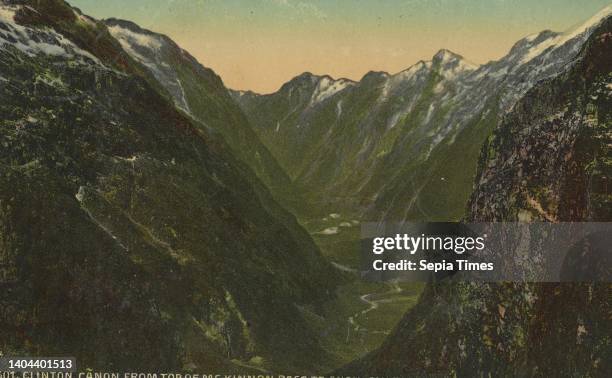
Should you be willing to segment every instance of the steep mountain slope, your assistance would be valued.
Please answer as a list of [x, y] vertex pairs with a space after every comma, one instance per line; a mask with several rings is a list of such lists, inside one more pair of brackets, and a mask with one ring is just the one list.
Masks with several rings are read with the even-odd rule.
[[[544, 32], [519, 41], [503, 59], [478, 67], [471, 64], [458, 55], [443, 49], [428, 62], [420, 62], [399, 74], [369, 73], [358, 83], [304, 74], [283, 86], [280, 91], [270, 95], [259, 95], [247, 92], [233, 92], [234, 96], [240, 103], [263, 140], [296, 182], [307, 191], [311, 200], [320, 202], [321, 208], [355, 212], [370, 219], [419, 219], [440, 220], [457, 219], [462, 216], [471, 190], [481, 145], [502, 117], [526, 91], [539, 81], [555, 75], [572, 61], [593, 29], [612, 9], [608, 7], [584, 24], [565, 33]], [[323, 89], [327, 95], [316, 96]]]
[[[278, 159], [285, 169], [293, 178], [297, 178], [300, 171], [311, 162], [306, 157], [316, 148], [324, 134], [328, 131], [329, 125], [324, 122], [314, 124], [303, 127], [302, 123], [303, 115], [311, 107], [316, 107], [329, 98], [354, 84], [347, 80], [334, 81], [330, 76], [321, 77], [308, 73], [304, 73], [287, 83], [277, 92], [271, 95], [261, 96], [251, 92], [232, 92], [243, 106], [263, 140]], [[341, 113], [343, 107], [335, 105], [332, 114]]]
[[[419, 376], [429, 373], [464, 376], [578, 376], [601, 377], [610, 375], [610, 352], [612, 348], [612, 334], [610, 298], [612, 287], [609, 283], [509, 283], [503, 284], [451, 283], [428, 287], [416, 308], [407, 315], [381, 349], [345, 370], [363, 376]], [[575, 64], [557, 77], [538, 84], [525, 95], [505, 118], [483, 150], [475, 189], [468, 208], [468, 220], [475, 222], [553, 221], [557, 222], [612, 221], [612, 195], [609, 184], [612, 163], [612, 18], [607, 18], [586, 43]], [[596, 252], [587, 243], [581, 251], [581, 259], [587, 259]]]
[[291, 207], [298, 206], [301, 201], [290, 180], [250, 126], [241, 109], [229, 94], [222, 81], [213, 71], [205, 67], [168, 37], [141, 28], [132, 22], [114, 19], [109, 19], [105, 21], [109, 31], [119, 42], [129, 56], [143, 65], [170, 94], [177, 107], [190, 116], [201, 122], [210, 132], [215, 131], [222, 135], [238, 158], [251, 167], [282, 204]]
[[[205, 68], [167, 37], [145, 30], [130, 22], [113, 19], [105, 20], [110, 32], [120, 43], [129, 56], [146, 67], [151, 74], [171, 95], [176, 106], [191, 117], [203, 122], [206, 129], [218, 130], [225, 138], [238, 156], [253, 169], [281, 203], [302, 217], [310, 215], [310, 206], [294, 189], [291, 182], [251, 128], [242, 111], [218, 77], [210, 70]], [[320, 314], [308, 317], [312, 326], [317, 329], [321, 345], [334, 356], [337, 367], [378, 346], [393, 324], [398, 321], [417, 295], [416, 285], [408, 285], [398, 289], [383, 283], [366, 285], [359, 282], [357, 275], [345, 270], [335, 299], [327, 303]], [[320, 102], [351, 83], [347, 81], [333, 81], [329, 78], [322, 78], [313, 89], [313, 101]], [[364, 307], [363, 295], [369, 297], [388, 296], [373, 310]], [[332, 248], [334, 253], [340, 249], [334, 247], [328, 249], [326, 244], [318, 243], [326, 258], [336, 262], [336, 257], [328, 253]], [[357, 343], [356, 336], [347, 341], [347, 326], [360, 338]], [[315, 84], [306, 76], [303, 85]], [[358, 318], [354, 314], [366, 311], [365, 315]], [[292, 151], [299, 161], [299, 151]], [[275, 145], [269, 146], [279, 152]]]
[[[304, 317], [317, 311], [333, 294], [335, 274], [308, 235], [289, 214], [278, 205], [250, 169], [236, 158], [221, 138], [175, 108], [141, 64], [123, 53], [120, 43], [111, 36], [105, 25], [83, 15], [59, 0], [5, 1], [0, 1], [0, 274], [0, 349], [4, 355], [75, 355], [82, 370], [88, 367], [114, 371], [158, 371], [208, 369], [251, 371], [271, 369], [316, 370], [324, 368], [329, 360]], [[227, 100], [210, 91], [210, 102]]]

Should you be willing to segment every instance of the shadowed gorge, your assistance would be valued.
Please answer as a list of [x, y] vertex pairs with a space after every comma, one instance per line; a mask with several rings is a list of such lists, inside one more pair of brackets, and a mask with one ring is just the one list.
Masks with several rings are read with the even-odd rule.
[[[339, 374], [351, 376], [557, 376], [560, 372], [581, 376], [608, 376], [610, 343], [610, 283], [512, 283], [368, 281], [360, 255], [365, 223], [407, 222], [609, 222], [612, 216], [611, 172], [612, 6], [563, 32], [541, 31], [518, 40], [503, 57], [481, 65], [445, 48], [397, 73], [371, 71], [357, 81], [304, 72], [269, 94], [228, 89], [219, 75], [168, 36], [119, 18], [95, 19], [62, 0], [0, 0], [0, 356], [75, 356], [80, 371], [212, 373], [247, 376], [274, 374]], [[598, 243], [589, 241], [564, 263], [571, 266], [593, 255]], [[275, 5], [296, 7], [303, 2], [287, 1]]]

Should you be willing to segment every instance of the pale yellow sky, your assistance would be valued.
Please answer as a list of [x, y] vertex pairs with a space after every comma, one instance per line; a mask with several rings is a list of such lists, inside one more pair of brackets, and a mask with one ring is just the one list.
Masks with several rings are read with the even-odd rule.
[[[483, 28], [482, 30], [469, 30], [457, 35], [448, 29], [446, 34], [440, 33], [423, 34], [411, 39], [404, 39], [399, 35], [388, 35], [383, 38], [374, 38], [361, 31], [351, 31], [341, 30], [330, 32], [333, 38], [324, 35], [311, 39], [296, 39], [289, 35], [265, 36], [261, 34], [253, 36], [233, 36], [203, 43], [201, 39], [187, 34], [175, 34], [185, 48], [200, 60], [220, 74], [227, 86], [236, 89], [250, 89], [263, 92], [275, 91], [286, 81], [302, 72], [308, 71], [317, 74], [327, 74], [337, 78], [342, 77], [358, 80], [369, 71], [399, 72], [420, 60], [428, 60], [441, 48], [446, 48], [463, 56], [474, 63], [483, 63], [503, 56], [518, 39], [524, 35], [519, 32], [497, 32], [492, 29]], [[482, 34], [472, 39], [466, 39], [465, 34]]]
[[96, 18], [116, 17], [131, 20], [148, 29], [168, 35], [205, 65], [216, 71], [230, 88], [252, 90], [262, 93], [274, 92], [285, 82], [305, 71], [358, 80], [368, 71], [377, 70], [393, 73], [403, 70], [420, 60], [428, 60], [441, 48], [449, 49], [475, 63], [482, 63], [499, 58], [506, 54], [514, 43], [524, 36], [547, 29], [562, 31], [590, 17], [609, 4], [609, 0], [422, 0], [184, 0], [70, 0], [74, 5]]

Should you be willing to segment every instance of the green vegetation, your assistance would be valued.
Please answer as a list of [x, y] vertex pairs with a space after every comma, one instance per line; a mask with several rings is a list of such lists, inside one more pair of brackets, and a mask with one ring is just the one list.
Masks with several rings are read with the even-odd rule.
[[[337, 374], [358, 374], [362, 376], [423, 376], [433, 374], [456, 376], [546, 376], [564, 374], [594, 377], [607, 375], [606, 357], [610, 349], [609, 294], [611, 285], [600, 282], [509, 282], [505, 283], [443, 282], [425, 287], [418, 303], [402, 320], [380, 349], [342, 369]], [[612, 120], [610, 91], [602, 90], [610, 81], [611, 42], [612, 18], [607, 18], [588, 40], [573, 64], [556, 77], [540, 82], [523, 97], [494, 129], [481, 154], [473, 193], [470, 197], [465, 219], [471, 222], [569, 222], [610, 221], [612, 215], [607, 185], [609, 175], [610, 135]], [[575, 248], [582, 262], [566, 261], [567, 265], [580, 265], [591, 259], [600, 258], [605, 247], [590, 238]], [[494, 114], [488, 113], [475, 122], [470, 140], [491, 126]], [[542, 239], [532, 235], [528, 250], [537, 257]], [[516, 254], [508, 253], [506, 258], [509, 265], [518, 263]], [[449, 160], [444, 161], [448, 173], [457, 167]], [[455, 142], [459, 146], [466, 146], [459, 135]], [[588, 267], [590, 275], [596, 268]]]
[[[408, 375], [443, 374], [554, 375], [558, 366], [581, 375], [601, 376], [604, 355], [611, 345], [605, 315], [607, 288], [597, 285], [484, 284], [460, 283], [455, 285], [363, 282], [360, 272], [360, 222], [382, 220], [609, 221], [612, 199], [609, 191], [610, 163], [610, 19], [586, 45], [575, 65], [561, 58], [545, 67], [559, 76], [540, 83], [512, 108], [527, 81], [537, 82], [532, 64], [504, 77], [507, 61], [493, 62], [478, 70], [447, 50], [396, 75], [370, 71], [360, 82], [331, 86], [333, 78], [302, 74], [271, 95], [228, 92], [220, 78], [167, 38], [123, 20], [91, 20], [59, 0], [28, 0], [19, 2], [16, 22], [29, 29], [28, 37], [60, 48], [58, 40], [69, 40], [88, 53], [28, 55], [0, 31], [0, 86], [0, 303], [0, 352], [18, 355], [73, 355], [93, 368], [104, 370], [267, 373], [272, 372], [324, 373], [353, 361], [347, 373]], [[557, 352], [559, 344], [577, 350], [571, 359]], [[315, 94], [343, 88], [322, 99]]]
[[73, 355], [93, 368], [137, 371], [200, 370], [204, 368], [245, 372], [244, 364], [259, 363], [258, 369], [291, 369], [323, 372], [333, 366], [334, 358], [319, 345], [319, 339], [298, 308], [309, 307], [316, 314], [333, 298], [338, 275], [292, 215], [278, 205], [253, 172], [233, 156], [232, 151], [221, 138], [178, 111], [145, 77], [124, 73], [140, 71], [136, 66], [121, 72], [87, 61], [67, 61], [65, 57], [40, 54], [31, 58], [10, 45], [0, 48], [0, 73], [8, 80], [0, 85], [0, 143], [3, 153], [0, 158], [0, 261], [3, 310], [0, 331], [0, 348], [3, 353]]
[[[336, 291], [336, 300], [330, 301], [324, 306], [323, 317], [309, 317], [310, 321], [322, 336], [321, 338], [324, 348], [338, 359], [339, 364], [345, 364], [378, 348], [395, 327], [403, 315], [416, 304], [425, 283], [368, 282], [360, 278], [358, 273], [362, 268], [360, 258], [360, 227], [359, 222], [343, 215], [332, 213], [321, 219], [310, 221], [304, 225], [310, 231], [325, 257], [341, 270], [346, 278]], [[326, 230], [332, 230], [336, 233], [325, 234]]]

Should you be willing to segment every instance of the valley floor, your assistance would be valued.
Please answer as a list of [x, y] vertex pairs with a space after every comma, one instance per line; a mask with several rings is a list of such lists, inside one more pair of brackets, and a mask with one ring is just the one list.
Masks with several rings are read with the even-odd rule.
[[346, 276], [346, 282], [337, 288], [337, 300], [327, 304], [325, 311], [325, 319], [310, 315], [309, 320], [319, 332], [325, 349], [334, 356], [339, 367], [362, 356], [379, 347], [387, 335], [391, 333], [401, 318], [416, 304], [424, 286], [422, 283], [380, 282], [371, 282], [360, 279], [360, 221], [339, 213], [331, 213], [320, 218], [304, 222], [304, 226], [311, 234], [326, 258]]

